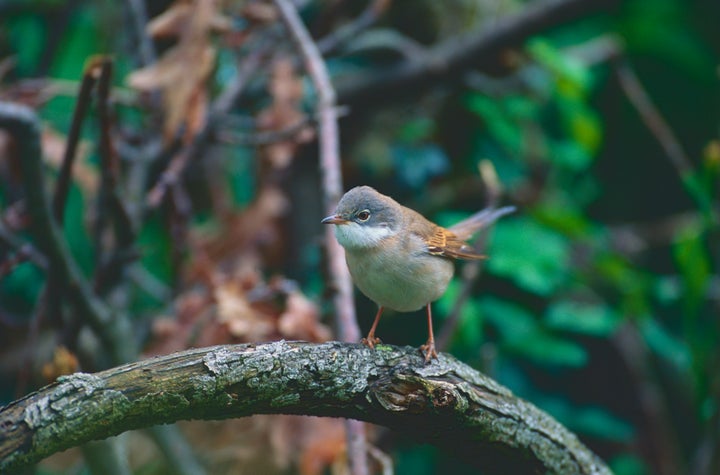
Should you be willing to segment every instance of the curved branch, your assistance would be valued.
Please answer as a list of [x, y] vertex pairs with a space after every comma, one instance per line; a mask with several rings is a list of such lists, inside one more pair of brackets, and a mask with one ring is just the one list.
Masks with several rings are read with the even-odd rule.
[[15, 140], [22, 173], [26, 204], [32, 221], [33, 236], [39, 249], [47, 258], [50, 270], [50, 275], [67, 285], [72, 299], [87, 322], [96, 332], [115, 362], [130, 361], [135, 356], [133, 339], [129, 335], [130, 328], [125, 320], [117, 316], [99, 299], [95, 296], [72, 256], [62, 235], [61, 230], [53, 216], [45, 184], [43, 169], [41, 141], [41, 123], [34, 111], [25, 106], [7, 102], [0, 102], [0, 128], [8, 131]]
[[258, 345], [230, 345], [195, 349], [132, 363], [94, 374], [79, 373], [63, 377], [59, 381], [0, 409], [0, 473], [16, 470], [56, 452], [92, 440], [103, 438], [129, 430], [186, 419], [222, 419], [260, 414], [284, 413], [353, 418], [380, 424], [452, 450], [472, 464], [494, 473], [546, 473], [611, 474], [608, 468], [573, 435], [551, 417], [482, 374], [444, 354], [428, 366], [415, 349], [381, 345], [375, 352], [361, 345], [333, 342], [318, 344], [282, 341]]

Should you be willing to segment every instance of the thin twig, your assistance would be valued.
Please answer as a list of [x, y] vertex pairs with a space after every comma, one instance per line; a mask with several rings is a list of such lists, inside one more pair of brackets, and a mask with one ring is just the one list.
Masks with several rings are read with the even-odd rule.
[[[126, 257], [130, 254], [127, 249], [133, 244], [135, 237], [133, 222], [126, 208], [119, 195], [118, 186], [120, 168], [119, 159], [112, 140], [111, 133], [112, 123], [111, 114], [110, 93], [112, 78], [112, 61], [109, 57], [103, 59], [97, 87], [97, 108], [100, 133], [99, 144], [101, 182], [97, 202], [95, 229], [95, 235], [97, 262], [94, 280], [94, 289], [99, 290], [114, 285], [115, 281], [107, 279], [107, 275], [112, 275], [119, 278], [123, 274], [121, 270], [130, 260]], [[115, 239], [114, 243], [115, 249], [108, 252], [104, 249], [102, 237], [109, 223], [112, 224]]]
[[110, 96], [110, 90], [112, 81], [113, 65], [112, 59], [108, 57], [104, 57], [100, 59], [98, 81], [97, 100], [98, 120], [100, 127], [100, 131], [99, 150], [100, 154], [102, 179], [106, 185], [112, 188], [116, 187], [119, 171], [119, 164], [117, 154], [114, 148], [111, 137]]
[[170, 472], [179, 475], [204, 475], [206, 472], [195, 456], [193, 449], [177, 426], [167, 425], [158, 425], [148, 429], [146, 432], [152, 439], [165, 456]]
[[16, 236], [0, 219], [0, 241], [2, 242], [8, 247], [16, 252], [16, 257], [22, 257], [22, 261], [28, 260], [37, 266], [42, 269], [47, 269], [48, 265], [47, 258], [31, 244]]
[[378, 448], [372, 445], [368, 445], [368, 451], [369, 455], [377, 461], [381, 468], [381, 475], [392, 475], [395, 473], [392, 458], [387, 454]]
[[664, 150], [671, 163], [675, 168], [686, 191], [695, 201], [704, 213], [709, 222], [717, 226], [718, 220], [717, 212], [713, 208], [708, 193], [704, 191], [697, 181], [696, 177], [695, 168], [673, 131], [652, 101], [633, 69], [625, 59], [616, 56], [613, 62], [614, 68], [619, 83], [626, 96], [638, 113], [641, 119]]
[[79, 142], [82, 125], [90, 104], [92, 90], [98, 78], [100, 64], [97, 58], [92, 58], [85, 67], [72, 120], [60, 169], [53, 198], [53, 217], [59, 223], [63, 222], [65, 204], [70, 187], [77, 146]]
[[[227, 116], [223, 120], [230, 123], [227, 128], [219, 125], [213, 136], [219, 141], [229, 144], [247, 146], [260, 146], [271, 145], [280, 142], [293, 140], [299, 134], [303, 132], [310, 127], [316, 128], [318, 124], [317, 118], [311, 115], [307, 115], [282, 129], [278, 130], [270, 130], [266, 131], [258, 130], [242, 133], [234, 130], [234, 116]], [[338, 119], [344, 116], [349, 112], [348, 108], [340, 106], [335, 108], [335, 115]]]
[[[307, 70], [316, 89], [318, 98], [317, 113], [319, 127], [320, 157], [325, 209], [328, 214], [332, 213], [342, 194], [343, 189], [340, 163], [339, 136], [335, 110], [335, 94], [323, 60], [294, 7], [288, 0], [275, 0], [282, 17], [305, 62]], [[361, 336], [354, 313], [354, 304], [351, 279], [345, 263], [343, 251], [332, 235], [332, 230], [328, 228], [326, 233], [330, 263], [330, 273], [336, 293], [335, 308], [339, 315], [338, 326], [341, 338], [345, 341], [358, 341]]]
[[616, 75], [623, 92], [636, 110], [647, 127], [652, 133], [667, 155], [680, 176], [684, 176], [693, 171], [692, 163], [670, 127], [652, 101], [632, 68], [626, 60], [616, 59], [614, 63]]
[[168, 190], [178, 182], [193, 157], [197, 155], [212, 136], [212, 132], [222, 117], [228, 113], [244, 90], [253, 74], [258, 70], [266, 50], [265, 48], [258, 48], [239, 66], [237, 76], [214, 101], [211, 106], [207, 121], [204, 126], [195, 136], [190, 143], [181, 149], [173, 158], [167, 168], [162, 174], [147, 196], [147, 205], [151, 208], [155, 208], [160, 205]]
[[258, 131], [251, 133], [240, 134], [233, 130], [222, 129], [215, 132], [215, 137], [220, 141], [229, 144], [247, 146], [262, 146], [292, 140], [300, 133], [310, 126], [312, 126], [314, 122], [311, 117], [304, 117], [296, 122], [280, 130], [262, 131]]
[[33, 236], [40, 250], [47, 258], [50, 266], [49, 277], [64, 283], [74, 304], [86, 322], [93, 328], [114, 362], [118, 363], [128, 361], [137, 354], [130, 328], [121, 319], [116, 319], [108, 307], [92, 293], [89, 285], [74, 260], [53, 217], [46, 192], [40, 141], [40, 122], [35, 113], [27, 107], [8, 103], [0, 103], [0, 128], [6, 129], [16, 141], [22, 169], [23, 184], [26, 195], [27, 208], [31, 216]]
[[[317, 93], [317, 113], [319, 124], [319, 137], [320, 159], [325, 209], [328, 214], [332, 213], [342, 193], [343, 186], [341, 173], [338, 124], [335, 109], [335, 92], [325, 65], [317, 46], [310, 36], [294, 6], [287, 0], [275, 0], [276, 5], [285, 24], [305, 63], [305, 67], [313, 83]], [[328, 226], [325, 232], [331, 285], [335, 292], [333, 300], [336, 314], [336, 322], [340, 338], [344, 341], [355, 342], [360, 339], [360, 332], [356, 317], [351, 277], [345, 263], [343, 250], [334, 238], [332, 231]], [[367, 459], [367, 437], [364, 424], [358, 421], [348, 420], [345, 425], [350, 469], [353, 475], [365, 475], [369, 473]]]
[[647, 459], [655, 462], [650, 469], [654, 473], [661, 475], [667, 475], [681, 473], [687, 473], [687, 467], [683, 463], [683, 458], [678, 454], [677, 445], [673, 436], [671, 410], [666, 404], [662, 395], [662, 390], [653, 376], [653, 371], [645, 341], [639, 329], [635, 323], [628, 322], [616, 331], [610, 341], [615, 346], [617, 353], [625, 365], [633, 383], [636, 387], [634, 392], [640, 401], [639, 408], [640, 416], [645, 422], [637, 429], [645, 432], [645, 437], [639, 437], [643, 442], [641, 449], [649, 455]]
[[339, 46], [351, 39], [355, 37], [361, 32], [376, 22], [379, 17], [387, 10], [392, 0], [372, 0], [361, 14], [351, 22], [343, 26], [321, 39], [317, 41], [317, 48], [322, 54], [326, 54], [334, 50]]
[[[10, 274], [21, 264], [30, 260], [27, 248], [20, 248], [13, 254], [8, 255], [4, 260], [0, 261], [0, 280]], [[26, 247], [31, 248], [31, 246], [29, 245]]]
[[141, 65], [146, 66], [155, 62], [157, 57], [152, 40], [146, 32], [146, 26], [148, 22], [148, 17], [146, 7], [146, 0], [128, 0], [128, 5], [137, 35], [139, 56]]
[[[484, 263], [481, 259], [464, 264], [462, 275], [462, 287], [436, 341], [436, 346], [439, 351], [444, 351], [448, 346], [459, 324], [463, 307], [472, 294], [473, 286], [481, 274]], [[502, 188], [495, 170], [490, 161], [484, 159], [479, 166], [479, 171], [485, 187], [487, 205], [485, 209], [488, 213], [486, 222], [488, 227], [497, 219], [514, 210], [514, 208], [506, 208], [496, 209], [502, 193]], [[481, 254], [487, 243], [487, 232], [479, 234], [472, 243], [476, 251]]]
[[110, 195], [117, 181], [118, 165], [114, 150], [112, 146], [110, 135], [110, 126], [108, 98], [112, 71], [112, 61], [108, 58], [104, 58], [99, 66], [100, 70], [98, 77], [97, 108], [100, 135], [99, 140], [99, 146], [101, 183], [98, 191], [95, 222], [94, 227], [96, 261], [95, 278], [97, 282], [98, 273], [106, 256], [102, 236], [109, 218], [106, 210]]

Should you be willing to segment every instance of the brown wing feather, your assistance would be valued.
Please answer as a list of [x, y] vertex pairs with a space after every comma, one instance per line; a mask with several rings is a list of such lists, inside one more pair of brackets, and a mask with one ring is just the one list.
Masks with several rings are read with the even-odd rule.
[[453, 233], [446, 229], [436, 225], [431, 236], [425, 240], [430, 254], [458, 259], [476, 260], [486, 258], [486, 256], [477, 253], [472, 246], [469, 245]]

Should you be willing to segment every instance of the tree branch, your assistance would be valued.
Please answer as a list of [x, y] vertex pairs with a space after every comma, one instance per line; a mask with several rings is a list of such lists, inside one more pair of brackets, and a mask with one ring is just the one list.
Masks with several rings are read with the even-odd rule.
[[[275, 4], [285, 25], [305, 62], [305, 67], [317, 92], [317, 108], [319, 136], [320, 163], [325, 209], [328, 214], [333, 212], [343, 190], [340, 155], [339, 135], [336, 110], [336, 95], [328, 71], [321, 54], [304, 25], [296, 9], [289, 0], [275, 0]], [[354, 297], [351, 277], [344, 258], [344, 252], [335, 239], [331, 228], [327, 227], [325, 235], [329, 272], [338, 332], [342, 341], [357, 342], [360, 338], [360, 331], [355, 312]], [[365, 475], [369, 473], [367, 461], [367, 437], [364, 425], [359, 421], [349, 420], [345, 423], [349, 463], [352, 475]]]
[[490, 473], [610, 474], [609, 469], [572, 434], [544, 412], [511, 394], [506, 388], [445, 354], [428, 366], [416, 349], [382, 345], [375, 351], [361, 345], [333, 342], [318, 344], [279, 341], [271, 343], [220, 346], [190, 350], [132, 363], [94, 374], [75, 373], [0, 409], [0, 472], [14, 471], [69, 447], [143, 427], [186, 419], [216, 419], [282, 413], [354, 418], [380, 424], [452, 450], [468, 462]]
[[136, 355], [134, 340], [131, 336], [127, 322], [115, 316], [106, 305], [93, 294], [86, 280], [74, 261], [51, 211], [50, 201], [45, 186], [40, 138], [40, 121], [32, 110], [24, 106], [10, 103], [0, 102], [0, 128], [7, 130], [16, 142], [26, 196], [27, 208], [32, 218], [32, 233], [38, 248], [47, 258], [52, 277], [67, 285], [74, 304], [101, 340], [116, 363], [132, 360]]
[[385, 102], [403, 97], [416, 97], [420, 91], [430, 86], [450, 80], [461, 72], [474, 68], [486, 71], [497, 65], [497, 59], [505, 49], [520, 46], [527, 38], [593, 12], [608, 10], [621, 0], [548, 0], [533, 2], [516, 14], [501, 19], [491, 25], [464, 36], [452, 37], [428, 49], [426, 53], [402, 62], [383, 72], [373, 72], [339, 82], [337, 88], [338, 102], [342, 104], [361, 104], [365, 110], [370, 103]]

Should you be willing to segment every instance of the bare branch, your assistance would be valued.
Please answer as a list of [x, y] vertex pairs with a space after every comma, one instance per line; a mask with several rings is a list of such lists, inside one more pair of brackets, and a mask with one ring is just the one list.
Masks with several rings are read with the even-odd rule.
[[355, 19], [351, 22], [342, 26], [322, 39], [318, 40], [317, 45], [318, 50], [324, 54], [331, 52], [344, 43], [353, 38], [377, 21], [378, 18], [387, 10], [390, 5], [392, 0], [371, 0], [363, 12]]
[[651, 100], [634, 71], [626, 61], [616, 58], [614, 64], [617, 77], [620, 85], [626, 96], [636, 110], [647, 127], [651, 132], [665, 152], [678, 173], [682, 177], [692, 172], [693, 168], [692, 163], [674, 134], [672, 130]]
[[[335, 105], [335, 92], [321, 54], [304, 25], [296, 9], [289, 0], [275, 0], [276, 5], [285, 24], [305, 63], [305, 67], [316, 89], [318, 98], [317, 111], [319, 126], [320, 161], [325, 209], [328, 214], [332, 213], [343, 191], [340, 160], [339, 135]], [[344, 341], [357, 342], [360, 338], [360, 332], [355, 313], [354, 297], [351, 277], [345, 263], [344, 252], [334, 238], [331, 227], [327, 227], [325, 235], [328, 257], [330, 287], [334, 290], [333, 300], [339, 337]], [[355, 421], [347, 421], [346, 430], [349, 462], [353, 475], [368, 475], [366, 432], [364, 425]]]
[[32, 223], [32, 233], [38, 248], [47, 258], [50, 269], [50, 277], [65, 284], [72, 300], [81, 315], [97, 334], [116, 363], [133, 360], [136, 354], [134, 341], [124, 320], [115, 318], [108, 307], [93, 294], [89, 285], [74, 261], [51, 212], [50, 201], [47, 195], [42, 163], [42, 154], [40, 142], [40, 123], [34, 112], [27, 107], [9, 103], [0, 103], [0, 128], [6, 129], [18, 144], [19, 162], [22, 167], [23, 184], [26, 195], [27, 208], [30, 214]]
[[63, 157], [53, 197], [53, 216], [58, 223], [63, 223], [64, 210], [71, 183], [72, 173], [77, 147], [79, 142], [82, 125], [90, 105], [91, 95], [99, 74], [99, 64], [96, 58], [92, 58], [85, 67], [75, 107]]
[[371, 103], [395, 101], [401, 98], [415, 97], [425, 88], [460, 78], [459, 73], [475, 68], [485, 72], [497, 66], [499, 57], [506, 49], [518, 47], [528, 38], [543, 31], [600, 10], [607, 10], [618, 4], [621, 0], [548, 0], [532, 2], [516, 14], [495, 21], [490, 25], [464, 36], [452, 37], [428, 49], [426, 53], [416, 56], [382, 72], [375, 71], [338, 84], [338, 99], [341, 104], [362, 104], [365, 109]]
[[148, 17], [145, 2], [145, 0], [128, 0], [128, 5], [137, 35], [138, 47], [139, 55], [141, 64], [145, 66], [155, 62], [157, 57], [152, 40], [146, 32], [146, 26], [148, 22]]

